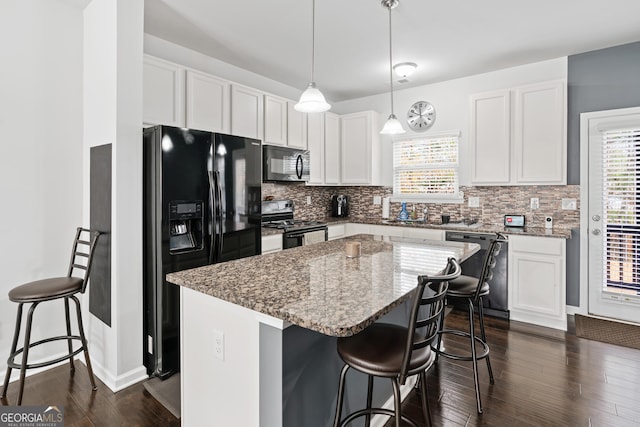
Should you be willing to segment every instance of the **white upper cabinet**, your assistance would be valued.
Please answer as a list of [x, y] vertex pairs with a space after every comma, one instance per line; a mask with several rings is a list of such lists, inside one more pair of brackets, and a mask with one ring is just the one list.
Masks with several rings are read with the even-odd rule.
[[230, 82], [218, 78], [210, 75], [191, 70], [187, 70], [186, 75], [186, 125], [188, 128], [212, 131], [213, 132], [230, 133]]
[[308, 145], [307, 136], [307, 118], [308, 114], [295, 110], [294, 105], [297, 103], [293, 101], [287, 101], [287, 107], [288, 111], [287, 144], [289, 147], [307, 150]]
[[511, 147], [510, 90], [504, 90], [487, 93], [471, 95], [471, 124], [470, 128], [471, 142], [470, 153], [471, 157], [472, 181], [475, 185], [498, 184], [506, 184], [510, 183]]
[[382, 185], [381, 166], [381, 150], [379, 138], [378, 119], [378, 113], [371, 111], [364, 111], [341, 116], [341, 168], [340, 172], [341, 184], [348, 185]]
[[562, 185], [566, 184], [566, 120], [565, 83], [561, 81], [554, 81], [517, 88], [515, 92], [515, 124], [514, 147], [516, 180], [517, 184], [555, 184]]
[[269, 95], [264, 95], [264, 144], [281, 145], [287, 145], [287, 100], [285, 99]]
[[308, 134], [307, 138], [308, 148], [310, 152], [310, 178], [307, 184], [312, 185], [320, 185], [324, 184], [325, 156], [325, 114], [320, 113], [308, 114], [307, 123], [307, 130]]
[[235, 135], [263, 140], [263, 126], [263, 93], [251, 88], [239, 85], [232, 84], [231, 89], [231, 133]]
[[470, 150], [471, 156], [471, 181], [475, 185], [566, 185], [566, 81], [552, 81], [471, 96]]
[[185, 103], [185, 69], [175, 64], [145, 55], [143, 65], [143, 123], [151, 125], [159, 124], [172, 126], [185, 127], [184, 107]]
[[324, 183], [329, 184], [336, 185], [341, 183], [340, 175], [341, 159], [341, 125], [340, 117], [336, 114], [335, 113], [324, 113]]

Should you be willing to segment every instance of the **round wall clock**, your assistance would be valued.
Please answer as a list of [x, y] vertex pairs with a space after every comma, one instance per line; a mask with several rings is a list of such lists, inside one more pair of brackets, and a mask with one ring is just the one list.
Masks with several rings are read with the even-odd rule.
[[426, 131], [435, 122], [436, 114], [435, 108], [429, 101], [418, 101], [411, 106], [407, 114], [407, 122], [409, 127], [413, 130], [420, 132]]

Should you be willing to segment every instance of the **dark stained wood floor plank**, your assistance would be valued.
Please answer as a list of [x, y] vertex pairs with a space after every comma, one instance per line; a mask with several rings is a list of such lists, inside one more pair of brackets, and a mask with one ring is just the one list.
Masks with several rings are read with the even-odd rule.
[[[486, 323], [495, 383], [491, 386], [484, 361], [479, 362], [480, 385], [484, 410], [482, 416], [476, 413], [471, 363], [441, 358], [428, 374], [428, 396], [435, 426], [456, 427], [564, 427], [640, 426], [640, 350], [577, 338], [574, 334], [526, 324], [487, 317]], [[85, 366], [77, 361], [75, 375], [70, 377], [68, 364], [27, 378], [24, 397], [24, 405], [60, 404], [65, 407], [65, 427], [96, 427], [129, 426], [178, 427], [181, 423], [145, 390], [142, 382], [114, 394], [100, 381], [98, 391], [92, 393]], [[422, 417], [419, 391], [413, 390], [403, 405], [403, 411], [422, 426], [427, 426]], [[455, 310], [446, 319], [447, 326], [459, 329], [467, 328], [466, 313]], [[445, 339], [445, 345], [450, 349], [466, 350], [469, 345], [456, 339]], [[18, 384], [12, 383], [9, 390], [9, 402], [15, 402]]]

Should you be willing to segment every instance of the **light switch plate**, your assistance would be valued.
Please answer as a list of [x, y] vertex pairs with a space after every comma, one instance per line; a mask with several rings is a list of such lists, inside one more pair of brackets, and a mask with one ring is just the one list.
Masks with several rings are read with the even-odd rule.
[[539, 209], [539, 198], [535, 197], [530, 199], [530, 209], [533, 210]]
[[308, 196], [307, 195], [306, 200], [307, 205], [311, 205], [311, 196]]
[[468, 204], [469, 207], [478, 207], [480, 206], [479, 201], [479, 197], [469, 197]]
[[562, 209], [565, 210], [576, 210], [577, 208], [577, 200], [575, 199], [564, 199], [563, 197], [562, 202]]
[[376, 205], [381, 205], [382, 203], [382, 197], [380, 196], [374, 196], [373, 199], [373, 204]]

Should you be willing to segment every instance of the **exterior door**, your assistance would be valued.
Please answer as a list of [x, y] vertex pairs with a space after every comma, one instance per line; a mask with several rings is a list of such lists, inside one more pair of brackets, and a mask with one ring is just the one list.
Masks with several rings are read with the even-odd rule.
[[593, 315], [640, 323], [640, 107], [581, 114], [581, 130], [582, 146], [586, 148], [588, 142], [588, 197], [586, 210], [588, 229], [588, 312]]

